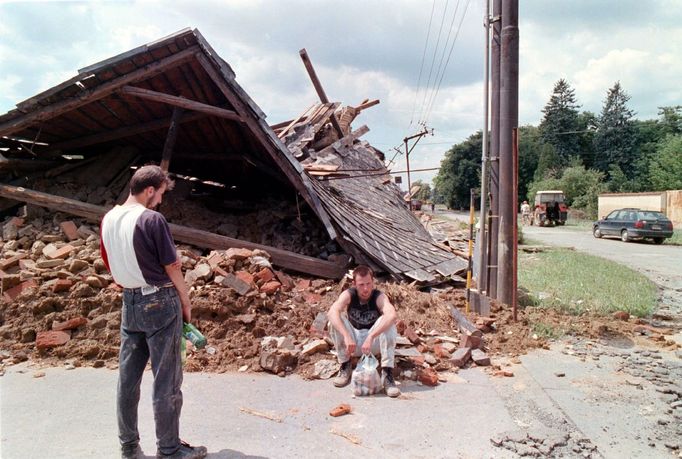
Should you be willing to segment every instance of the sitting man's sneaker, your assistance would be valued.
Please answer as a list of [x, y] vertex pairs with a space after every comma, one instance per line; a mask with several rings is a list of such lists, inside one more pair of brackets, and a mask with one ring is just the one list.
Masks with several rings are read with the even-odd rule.
[[383, 367], [382, 372], [384, 376], [384, 387], [386, 395], [393, 398], [398, 397], [401, 393], [400, 389], [397, 386], [393, 377], [392, 370], [394, 369], [387, 367]]
[[349, 361], [342, 363], [338, 373], [336, 377], [334, 378], [333, 383], [335, 387], [342, 387], [346, 386], [350, 383], [352, 370], [351, 369], [351, 364], [350, 359]]
[[121, 459], [143, 459], [144, 455], [138, 443], [130, 445], [121, 445]]
[[181, 441], [181, 445], [179, 449], [174, 453], [170, 455], [165, 455], [157, 450], [157, 459], [202, 459], [206, 457], [207, 453], [207, 448], [203, 446], [190, 446], [188, 443]]

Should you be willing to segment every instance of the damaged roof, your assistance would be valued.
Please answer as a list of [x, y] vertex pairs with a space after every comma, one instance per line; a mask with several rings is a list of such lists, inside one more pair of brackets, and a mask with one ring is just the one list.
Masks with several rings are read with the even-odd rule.
[[265, 115], [238, 83], [230, 66], [218, 56], [198, 30], [185, 29], [172, 35], [79, 70], [75, 77], [17, 104], [16, 108], [0, 117], [0, 178], [9, 183], [26, 172], [55, 171], [75, 156], [89, 160], [108, 157], [114, 147], [132, 147], [144, 153], [140, 161], [168, 162], [172, 153], [172, 170], [210, 181], [245, 180], [244, 169], [255, 170], [266, 180], [282, 181], [301, 195], [322, 223], [330, 237], [359, 262], [366, 262], [397, 277], [428, 281], [464, 271], [466, 263], [444, 246], [435, 242], [407, 207], [383, 163], [383, 154], [358, 138], [369, 130], [366, 126], [352, 132], [350, 124], [360, 111], [379, 101], [367, 102], [357, 107], [340, 107], [338, 103], [315, 104], [295, 120], [270, 127], [265, 120]]

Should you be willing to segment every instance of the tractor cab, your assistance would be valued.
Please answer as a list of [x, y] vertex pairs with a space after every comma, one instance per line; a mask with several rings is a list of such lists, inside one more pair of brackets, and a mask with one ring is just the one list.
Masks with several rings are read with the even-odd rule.
[[565, 205], [564, 192], [559, 190], [548, 190], [546, 191], [538, 191], [535, 196], [533, 216], [533, 220], [530, 224], [536, 224], [540, 226], [564, 225], [567, 218], [568, 207]]

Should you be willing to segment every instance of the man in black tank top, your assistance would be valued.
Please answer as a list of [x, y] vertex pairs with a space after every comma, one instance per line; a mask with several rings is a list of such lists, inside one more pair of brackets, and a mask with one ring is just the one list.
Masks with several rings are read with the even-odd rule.
[[353, 287], [345, 290], [333, 304], [329, 311], [330, 332], [341, 368], [333, 383], [337, 387], [343, 387], [349, 384], [352, 371], [351, 358], [370, 353], [376, 355], [381, 354], [381, 364], [386, 394], [391, 397], [400, 396], [400, 391], [396, 385], [393, 377], [394, 357], [397, 333], [395, 324], [397, 316], [395, 309], [384, 293], [374, 288], [373, 271], [368, 266], [360, 265], [353, 272]]

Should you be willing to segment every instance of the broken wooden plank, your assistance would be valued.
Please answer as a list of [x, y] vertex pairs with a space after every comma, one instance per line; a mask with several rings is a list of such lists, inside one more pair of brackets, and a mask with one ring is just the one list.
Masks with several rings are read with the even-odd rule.
[[156, 102], [163, 103], [190, 110], [201, 112], [221, 118], [237, 121], [243, 121], [242, 117], [234, 111], [221, 108], [200, 102], [159, 92], [127, 85], [121, 88], [120, 93], [149, 100]]
[[338, 151], [345, 145], [352, 145], [355, 140], [370, 131], [369, 129], [365, 124], [359, 128], [348, 135], [342, 138], [328, 146], [317, 152], [318, 156], [322, 156], [333, 152]]
[[[176, 240], [204, 248], [221, 250], [233, 247], [240, 247], [250, 249], [260, 249], [270, 253], [273, 264], [290, 270], [328, 278], [338, 279], [344, 276], [346, 266], [273, 247], [219, 235], [205, 231], [173, 224], [169, 224], [171, 232]], [[0, 184], [0, 196], [45, 207], [99, 221], [109, 209], [75, 200], [10, 185]]]
[[451, 314], [456, 321], [458, 325], [461, 332], [465, 334], [478, 337], [482, 337], [483, 333], [474, 325], [470, 322], [467, 318], [459, 309], [454, 306], [451, 306]]
[[[320, 99], [324, 103], [329, 103], [329, 101], [318, 77], [317, 76], [311, 61], [305, 49], [301, 49], [299, 53], [306, 69]], [[343, 132], [334, 114], [331, 114], [331, 123], [340, 139], [344, 136]]]

